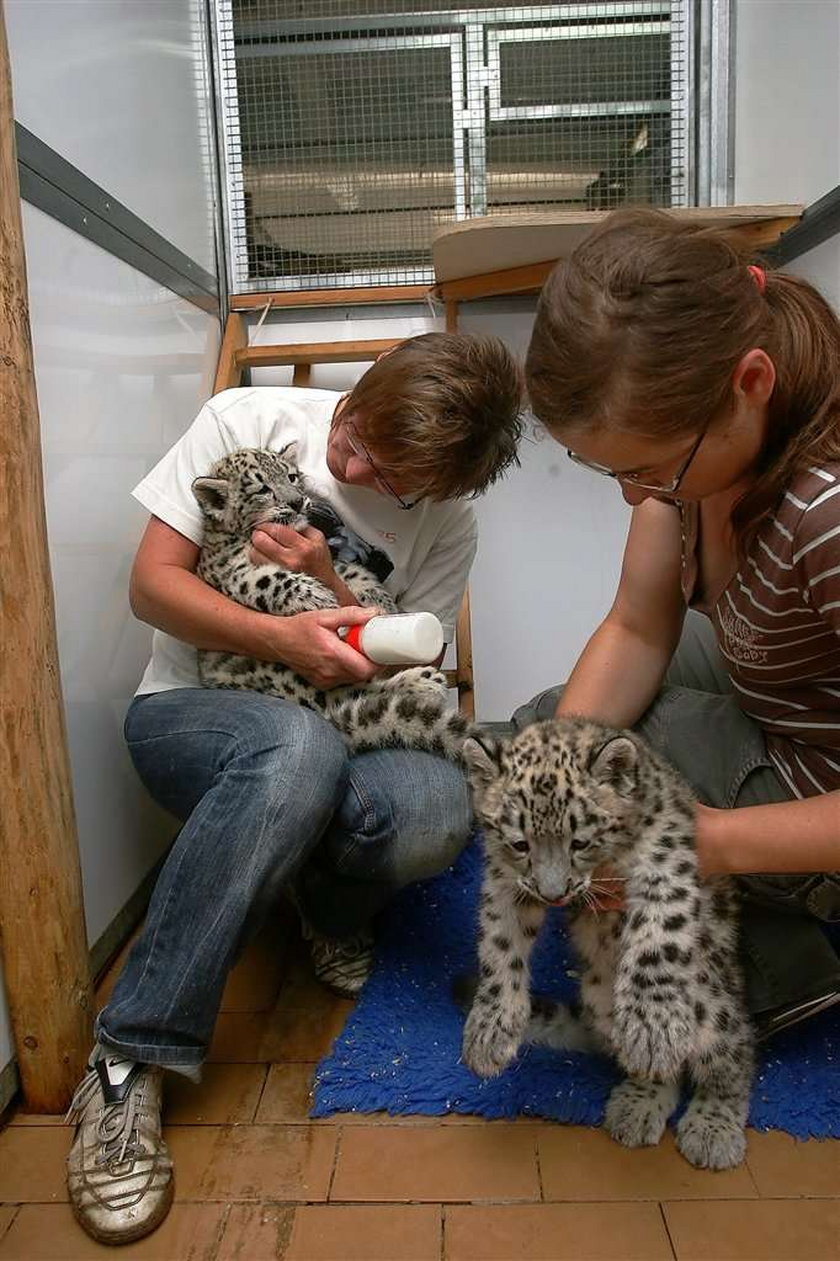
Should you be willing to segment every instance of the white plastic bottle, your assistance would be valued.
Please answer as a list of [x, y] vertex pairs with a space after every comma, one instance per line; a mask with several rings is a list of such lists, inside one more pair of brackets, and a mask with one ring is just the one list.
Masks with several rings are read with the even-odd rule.
[[436, 661], [443, 650], [443, 630], [439, 619], [429, 611], [397, 614], [379, 615], [372, 618], [365, 624], [350, 627], [344, 636], [346, 642], [373, 662], [384, 665], [420, 665]]

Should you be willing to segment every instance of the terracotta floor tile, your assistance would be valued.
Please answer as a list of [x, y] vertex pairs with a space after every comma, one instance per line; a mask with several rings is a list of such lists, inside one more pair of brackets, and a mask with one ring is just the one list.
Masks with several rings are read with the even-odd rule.
[[264, 931], [248, 945], [242, 956], [229, 975], [223, 996], [220, 1010], [224, 1012], [239, 1011], [253, 1012], [270, 1010], [276, 1001], [289, 966], [288, 932], [279, 926]]
[[309, 1111], [312, 1105], [311, 1090], [316, 1061], [294, 1061], [271, 1065], [255, 1121], [259, 1124], [306, 1123], [330, 1126], [357, 1125], [377, 1125], [428, 1126], [440, 1123], [441, 1118], [435, 1117], [391, 1115], [386, 1113], [339, 1113], [314, 1121], [309, 1120]]
[[536, 1128], [544, 1197], [548, 1201], [659, 1200], [667, 1198], [751, 1198], [757, 1194], [746, 1165], [734, 1170], [713, 1172], [694, 1169], [677, 1151], [671, 1135], [667, 1134], [657, 1147], [627, 1149], [600, 1130], [571, 1127], [542, 1125]]
[[255, 1120], [257, 1124], [298, 1123], [307, 1121], [311, 1102], [311, 1084], [316, 1065], [314, 1061], [274, 1064], [270, 1068]]
[[18, 1110], [11, 1115], [7, 1123], [9, 1126], [46, 1127], [64, 1126], [65, 1122], [63, 1114], [42, 1114], [28, 1113]]
[[174, 1127], [166, 1132], [176, 1169], [176, 1198], [180, 1200], [296, 1200], [317, 1201], [326, 1200], [336, 1147], [337, 1131], [322, 1126], [294, 1126]]
[[540, 1196], [532, 1127], [437, 1127], [361, 1126], [342, 1129], [336, 1172], [329, 1199], [336, 1201], [363, 1201], [537, 1200]]
[[823, 1261], [836, 1261], [840, 1256], [840, 1201], [834, 1200], [764, 1200], [744, 1202], [730, 1201], [665, 1203], [663, 1207], [678, 1261]]
[[296, 947], [291, 948], [288, 963], [277, 999], [278, 1003], [296, 1007], [305, 1006], [322, 1001], [328, 1001], [332, 996], [331, 991], [316, 980], [308, 946], [300, 941]]
[[269, 1203], [265, 1204], [236, 1204], [231, 1207], [219, 1249], [217, 1261], [279, 1261], [286, 1258], [288, 1245], [296, 1211], [294, 1206]]
[[782, 1132], [773, 1131], [764, 1133], [751, 1132], [748, 1156], [748, 1164], [760, 1194], [765, 1197], [828, 1196], [840, 1196], [840, 1140], [813, 1140], [802, 1142]]
[[6, 1206], [0, 1205], [0, 1242], [7, 1232], [19, 1210], [16, 1206]]
[[208, 1057], [208, 1062], [260, 1063], [286, 1061], [317, 1061], [329, 1050], [335, 1037], [341, 1032], [353, 1004], [332, 995], [317, 1006], [306, 1008], [291, 1008], [279, 1005], [267, 1012], [251, 1013], [237, 1012], [220, 1014]]
[[366, 1126], [370, 1127], [383, 1126], [407, 1128], [418, 1127], [430, 1128], [441, 1125], [442, 1118], [438, 1117], [417, 1115], [390, 1114], [386, 1112], [338, 1112], [315, 1122], [319, 1124], [333, 1124], [343, 1126]]
[[23, 1127], [8, 1127], [0, 1135], [0, 1203], [53, 1202], [64, 1201], [66, 1197], [65, 1180], [65, 1162], [72, 1138], [71, 1127]]
[[290, 1242], [283, 1261], [439, 1261], [441, 1242], [441, 1211], [438, 1205], [358, 1206], [337, 1206], [304, 1206], [297, 1209]]
[[76, 1223], [68, 1205], [24, 1206], [5, 1237], [0, 1242], [0, 1261], [85, 1261], [119, 1257], [121, 1261], [215, 1261], [218, 1238], [224, 1205], [175, 1204], [165, 1222], [151, 1235], [135, 1244], [121, 1245], [118, 1250], [95, 1242]]
[[342, 1030], [347, 1017], [353, 1006], [352, 1002], [329, 995], [329, 1001], [325, 1001], [322, 1007], [300, 1008], [276, 1007], [270, 1014], [264, 1031], [261, 1049], [267, 1059], [272, 1062], [285, 1061], [310, 1061], [319, 1059], [328, 1052], [335, 1038]]
[[198, 1086], [180, 1075], [172, 1073], [166, 1075], [164, 1115], [167, 1125], [198, 1124], [211, 1124], [215, 1125], [252, 1123], [267, 1075], [266, 1065], [232, 1064], [205, 1064], [202, 1081]]
[[242, 1012], [220, 1013], [217, 1019], [215, 1030], [207, 1058], [208, 1063], [228, 1062], [237, 1063], [266, 1063], [271, 1057], [263, 1050], [263, 1041], [267, 1025], [273, 1014], [269, 1012], [248, 1013]]
[[550, 1204], [526, 1205], [447, 1206], [444, 1211], [444, 1261], [539, 1261], [672, 1261], [673, 1255], [658, 1204], [637, 1204], [594, 1203], [582, 1205]]

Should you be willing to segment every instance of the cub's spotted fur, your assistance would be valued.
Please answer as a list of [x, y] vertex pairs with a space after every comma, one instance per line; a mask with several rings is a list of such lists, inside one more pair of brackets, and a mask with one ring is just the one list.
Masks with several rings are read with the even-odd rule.
[[[744, 1133], [753, 1068], [753, 1038], [745, 1009], [736, 946], [737, 927], [734, 895], [726, 879], [699, 882], [694, 845], [694, 799], [683, 779], [637, 736], [577, 718], [537, 723], [502, 745], [469, 739], [464, 747], [477, 815], [485, 831], [486, 865], [480, 916], [480, 979], [464, 1032], [463, 1057], [483, 1077], [501, 1072], [526, 1039], [572, 1049], [590, 1047], [611, 1053], [629, 1076], [610, 1095], [604, 1123], [612, 1136], [630, 1147], [657, 1143], [677, 1103], [680, 1077], [686, 1072], [696, 1089], [676, 1131], [680, 1151], [694, 1165], [715, 1168], [736, 1166], [745, 1156]], [[563, 1008], [531, 1010], [527, 961], [549, 904], [565, 903], [571, 936], [582, 961], [580, 1022]], [[597, 888], [596, 870], [608, 863], [624, 882], [625, 910], [596, 913], [586, 908]]]
[[[327, 506], [312, 499], [297, 466], [294, 443], [280, 452], [242, 448], [220, 459], [207, 476], [196, 479], [192, 489], [204, 515], [204, 535], [197, 572], [205, 582], [244, 606], [277, 616], [338, 606], [334, 593], [312, 575], [288, 571], [275, 564], [253, 565], [248, 556], [252, 531], [261, 523], [278, 522], [299, 529], [334, 515]], [[468, 728], [464, 717], [448, 710], [445, 675], [431, 667], [416, 667], [362, 686], [320, 691], [287, 666], [231, 653], [199, 650], [199, 678], [205, 687], [252, 689], [294, 701], [322, 713], [340, 730], [353, 754], [386, 747], [421, 749], [457, 760]], [[395, 612], [394, 601], [364, 565], [335, 558], [333, 567], [361, 604]], [[353, 535], [354, 553], [389, 569], [389, 561]], [[348, 534], [343, 532], [340, 555], [348, 552]]]

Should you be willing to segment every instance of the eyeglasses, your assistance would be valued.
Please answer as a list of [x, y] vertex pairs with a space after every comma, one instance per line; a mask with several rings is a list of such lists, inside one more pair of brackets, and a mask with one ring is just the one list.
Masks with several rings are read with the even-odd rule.
[[347, 434], [347, 442], [352, 451], [369, 465], [377, 482], [383, 490], [395, 500], [401, 510], [410, 510], [418, 504], [419, 498], [409, 501], [403, 498], [390, 483], [381, 471], [360, 437], [352, 421], [344, 420], [342, 422]]
[[701, 430], [681, 467], [668, 484], [652, 483], [643, 480], [631, 473], [620, 473], [596, 462], [590, 461], [567, 448], [567, 455], [575, 463], [589, 470], [651, 492], [673, 496], [677, 494], [682, 482], [704, 439], [709, 427], [708, 422]]

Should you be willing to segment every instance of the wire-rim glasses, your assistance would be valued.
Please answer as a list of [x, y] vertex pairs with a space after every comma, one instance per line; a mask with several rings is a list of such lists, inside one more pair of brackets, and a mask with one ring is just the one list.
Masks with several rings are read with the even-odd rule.
[[380, 469], [366, 446], [360, 437], [352, 421], [344, 419], [343, 424], [346, 430], [347, 442], [353, 452], [367, 463], [371, 469], [377, 482], [396, 502], [401, 510], [407, 511], [415, 507], [419, 499], [409, 501], [403, 498], [390, 483]]
[[699, 433], [682, 465], [668, 484], [646, 482], [632, 473], [620, 473], [596, 462], [588, 460], [567, 448], [567, 455], [575, 463], [593, 472], [624, 482], [640, 489], [670, 496], [676, 495], [707, 433], [709, 425], [705, 424]]

